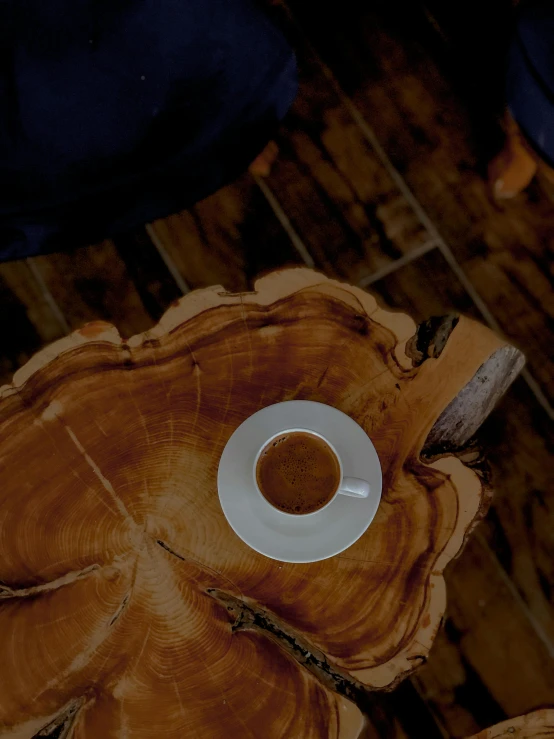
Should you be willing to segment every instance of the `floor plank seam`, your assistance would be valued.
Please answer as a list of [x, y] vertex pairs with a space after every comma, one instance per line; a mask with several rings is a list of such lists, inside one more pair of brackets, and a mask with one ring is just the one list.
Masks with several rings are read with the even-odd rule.
[[145, 226], [146, 231], [152, 243], [158, 252], [161, 258], [181, 292], [185, 295], [190, 292], [190, 288], [186, 281], [160, 239], [159, 238], [152, 224], [148, 223]]
[[361, 279], [358, 283], [359, 287], [365, 288], [404, 267], [435, 249], [439, 246], [436, 239], [432, 238], [420, 245], [412, 249], [401, 257], [393, 261], [381, 268]]
[[71, 333], [72, 329], [65, 316], [65, 315], [52, 294], [35, 262], [34, 258], [27, 258], [25, 261], [45, 301], [48, 305], [65, 336]]
[[363, 115], [352, 100], [344, 91], [332, 71], [326, 64], [311, 43], [307, 40], [311, 52], [320, 66], [322, 70], [354, 121], [358, 126], [393, 181], [431, 237], [440, 242], [444, 241], [439, 231], [418, 200], [400, 173], [392, 163], [383, 146]]
[[517, 587], [499, 561], [495, 553], [482, 533], [477, 529], [473, 534], [480, 542], [483, 547], [488, 553], [489, 558], [499, 572], [500, 577], [513, 598], [519, 606], [531, 628], [543, 645], [550, 659], [554, 659], [554, 643], [550, 638], [542, 626], [535, 617], [520, 593]]
[[315, 262], [310, 253], [307, 247], [295, 229], [275, 195], [269, 186], [261, 177], [254, 175], [254, 179], [276, 217], [288, 236], [292, 244], [303, 261], [305, 265], [311, 268], [315, 268]]
[[[505, 335], [498, 322], [456, 259], [451, 249], [400, 173], [392, 163], [388, 155], [371, 127], [349, 96], [345, 93], [331, 70], [326, 64], [310, 42], [305, 40], [325, 75], [341, 99], [347, 109], [400, 191], [430, 235], [431, 239], [435, 241], [444, 258], [474, 303], [488, 326], [501, 335]], [[527, 369], [523, 369], [522, 375], [531, 391], [549, 418], [554, 421], [554, 409], [537, 382]]]
[[[456, 276], [468, 294], [490, 328], [500, 335], [505, 336], [504, 331], [459, 264], [447, 243], [441, 238], [438, 243], [438, 247], [445, 260]], [[539, 404], [548, 416], [550, 420], [554, 420], [554, 409], [548, 400], [537, 382], [527, 368], [523, 368], [521, 374]]]

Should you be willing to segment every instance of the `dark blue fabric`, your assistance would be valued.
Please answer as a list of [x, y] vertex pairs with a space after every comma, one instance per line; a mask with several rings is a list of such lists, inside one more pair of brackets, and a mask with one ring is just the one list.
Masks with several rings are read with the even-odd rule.
[[296, 68], [293, 53], [280, 32], [251, 0], [0, 0], [0, 259], [15, 258], [89, 242], [179, 210], [209, 194], [243, 170], [266, 143], [293, 100], [296, 90]]
[[543, 159], [550, 163], [554, 163], [554, 0], [537, 0], [523, 5], [518, 17], [516, 34], [510, 50], [507, 78], [507, 95], [509, 109], [531, 144]]

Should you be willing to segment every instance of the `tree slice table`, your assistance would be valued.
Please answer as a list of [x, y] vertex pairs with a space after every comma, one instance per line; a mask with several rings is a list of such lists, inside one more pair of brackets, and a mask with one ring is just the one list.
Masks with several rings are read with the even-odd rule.
[[532, 713], [512, 719], [508, 720], [481, 732], [471, 739], [554, 739], [554, 709], [543, 709]]
[[[522, 355], [481, 325], [466, 318], [433, 320], [418, 329], [408, 316], [383, 310], [369, 294], [302, 269], [271, 274], [258, 282], [254, 293], [231, 295], [217, 287], [192, 293], [170, 308], [156, 328], [126, 341], [108, 323], [91, 324], [37, 354], [0, 392], [0, 542], [0, 735], [25, 739], [35, 735], [78, 739], [271, 737], [353, 739], [364, 727], [364, 707], [372, 689], [391, 688], [426, 659], [445, 607], [444, 567], [458, 552], [485, 505], [487, 488], [478, 474], [455, 456], [444, 453], [472, 433], [523, 364]], [[216, 489], [217, 463], [228, 438], [244, 419], [264, 406], [288, 399], [311, 399], [335, 406], [355, 419], [371, 437], [380, 456], [384, 477], [383, 498], [375, 520], [361, 539], [338, 557], [311, 564], [283, 564], [256, 554], [233, 533], [222, 513]]]

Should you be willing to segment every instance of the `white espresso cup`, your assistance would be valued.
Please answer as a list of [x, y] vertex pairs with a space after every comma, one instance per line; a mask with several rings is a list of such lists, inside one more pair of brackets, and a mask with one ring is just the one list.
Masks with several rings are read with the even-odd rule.
[[[295, 518], [311, 516], [321, 512], [331, 505], [338, 495], [343, 495], [351, 497], [363, 499], [368, 497], [370, 493], [370, 486], [368, 482], [359, 478], [344, 476], [344, 470], [342, 461], [338, 452], [334, 446], [326, 437], [319, 433], [306, 428], [289, 428], [281, 431], [273, 435], [264, 441], [257, 453], [254, 460], [253, 469], [253, 476], [255, 488], [264, 501], [274, 510], [281, 514], [290, 518]], [[289, 513], [282, 510], [271, 503], [263, 494], [258, 484], [257, 475], [257, 468], [260, 457], [268, 445], [274, 440], [286, 434], [292, 433], [303, 433], [317, 437], [323, 441], [334, 455], [338, 463], [340, 474], [340, 482], [336, 490], [326, 504], [313, 511], [304, 513]]]

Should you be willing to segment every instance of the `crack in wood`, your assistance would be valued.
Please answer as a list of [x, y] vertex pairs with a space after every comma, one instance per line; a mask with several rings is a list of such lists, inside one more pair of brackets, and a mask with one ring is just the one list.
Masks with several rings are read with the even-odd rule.
[[380, 737], [393, 736], [394, 730], [390, 722], [390, 715], [386, 708], [386, 701], [390, 686], [383, 689], [374, 688], [370, 689], [328, 659], [324, 653], [309, 643], [307, 639], [283, 624], [272, 614], [261, 608], [250, 605], [235, 596], [215, 588], [207, 588], [206, 593], [222, 606], [234, 619], [231, 628], [233, 632], [244, 630], [258, 631], [276, 644], [299, 664], [310, 672], [323, 686], [353, 702], [363, 714], [370, 718], [373, 725], [378, 728]]
[[[214, 588], [209, 588], [205, 592], [222, 606], [234, 619], [231, 629], [235, 633], [239, 631], [257, 631], [274, 642], [300, 665], [306, 669], [325, 687], [351, 701], [369, 719], [379, 739], [395, 739], [399, 736], [395, 718], [405, 697], [394, 692], [397, 687], [406, 685], [405, 678], [421, 664], [421, 660], [427, 660], [421, 655], [414, 656], [414, 667], [383, 688], [367, 687], [335, 664], [320, 650], [316, 648], [304, 637], [282, 623], [277, 617], [256, 605], [250, 604], [224, 591]], [[425, 736], [429, 739], [440, 739], [440, 733], [434, 724], [425, 723]]]
[[187, 562], [188, 560], [184, 557], [175, 551], [164, 542], [163, 540], [157, 539], [155, 542], [170, 554], [176, 557], [182, 561]]
[[439, 357], [447, 343], [449, 337], [459, 321], [459, 316], [456, 314], [449, 314], [444, 316], [432, 317], [426, 321], [418, 325], [416, 333], [406, 344], [406, 355], [411, 358], [414, 367], [420, 366], [426, 359]]
[[31, 739], [68, 739], [79, 713], [87, 701], [86, 695], [81, 697], [74, 699], [51, 721], [47, 724], [38, 732], [31, 737]]
[[86, 463], [90, 468], [92, 472], [107, 493], [111, 501], [115, 504], [116, 508], [124, 518], [133, 520], [122, 500], [118, 496], [111, 483], [104, 475], [95, 461], [91, 458], [71, 427], [64, 422], [63, 419], [59, 418], [71, 440], [84, 459]]
[[274, 616], [264, 609], [250, 605], [235, 596], [215, 588], [210, 588], [205, 591], [232, 615], [234, 619], [231, 628], [234, 633], [240, 630], [259, 630], [274, 641], [298, 662], [305, 667], [327, 687], [343, 695], [358, 704], [362, 696], [367, 692], [367, 688], [361, 683], [355, 680], [348, 672], [344, 671], [329, 661], [324, 653], [309, 643], [304, 637], [285, 626]]
[[[370, 689], [352, 677], [346, 670], [342, 670], [330, 661], [324, 653], [309, 643], [307, 639], [283, 624], [272, 614], [258, 606], [254, 607], [240, 598], [217, 588], [207, 588], [205, 592], [223, 607], [233, 617], [232, 632], [243, 630], [256, 630], [273, 641], [299, 664], [310, 672], [319, 682], [330, 690], [347, 698], [357, 706], [361, 712], [370, 717], [373, 724], [380, 727], [380, 736], [384, 739], [394, 734], [389, 717], [383, 699], [406, 675], [382, 689], [376, 688]], [[226, 579], [223, 575], [202, 564], [186, 558], [160, 539], [156, 539], [157, 544], [170, 554], [183, 562], [191, 564]]]
[[0, 600], [15, 598], [23, 598], [37, 595], [44, 592], [52, 591], [86, 577], [95, 571], [100, 570], [100, 565], [94, 564], [79, 571], [70, 572], [50, 582], [43, 583], [35, 586], [17, 588], [9, 587], [6, 583], [0, 582]]
[[129, 602], [131, 593], [127, 593], [123, 599], [118, 609], [110, 621], [109, 624], [110, 627], [120, 618], [128, 603]]
[[236, 590], [240, 590], [227, 576], [202, 562], [192, 557], [185, 557], [177, 552], [165, 542], [159, 539], [155, 539], [156, 543], [164, 549], [168, 553], [185, 563], [194, 567], [206, 573], [211, 578], [216, 578], [227, 583]]
[[[421, 663], [424, 658], [420, 655], [412, 661], [413, 667], [399, 676], [390, 684], [382, 688], [368, 687], [353, 678], [351, 674], [337, 666], [320, 650], [315, 647], [303, 636], [284, 624], [274, 615], [257, 605], [251, 604], [240, 598], [217, 588], [207, 588], [204, 592], [223, 607], [233, 620], [231, 627], [232, 632], [253, 630], [270, 639], [300, 666], [308, 670], [320, 684], [354, 703], [363, 714], [368, 717], [382, 739], [394, 739], [397, 735], [397, 730], [391, 717], [395, 717], [397, 709], [393, 692]], [[183, 562], [196, 566], [210, 574], [226, 580], [238, 590], [234, 584], [224, 575], [201, 563], [183, 556], [161, 539], [156, 539], [156, 543], [168, 553]]]

